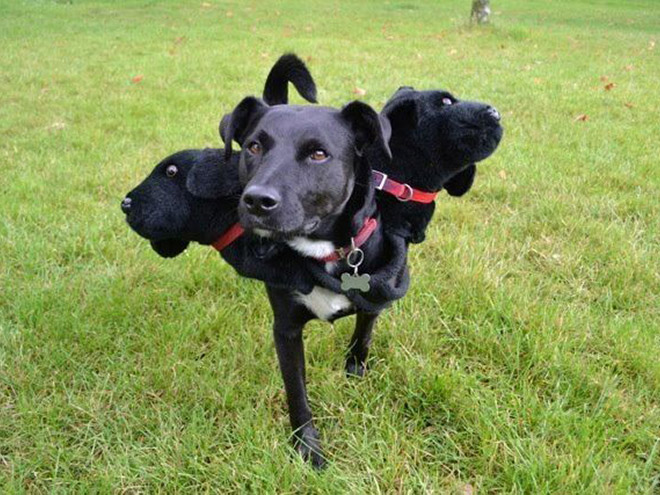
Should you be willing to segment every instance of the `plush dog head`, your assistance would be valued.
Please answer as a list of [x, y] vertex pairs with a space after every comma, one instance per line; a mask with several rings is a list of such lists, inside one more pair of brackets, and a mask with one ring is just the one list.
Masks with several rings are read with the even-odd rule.
[[[386, 104], [381, 113], [389, 119], [392, 127], [391, 145], [394, 156], [393, 167], [397, 167], [399, 160], [405, 164], [405, 171], [418, 188], [429, 190], [438, 190], [443, 187], [452, 195], [459, 196], [470, 190], [476, 169], [475, 164], [491, 155], [498, 146], [503, 132], [498, 111], [488, 104], [459, 100], [446, 91], [417, 91], [410, 87], [401, 87]], [[393, 170], [393, 178], [398, 177]]]
[[223, 136], [227, 152], [231, 153], [231, 141], [235, 140], [241, 145], [239, 178], [245, 188], [238, 208], [243, 227], [278, 238], [288, 238], [326, 232], [344, 209], [352, 194], [363, 154], [374, 147], [389, 155], [387, 143], [388, 127], [373, 109], [364, 103], [352, 102], [340, 110], [324, 107], [309, 107], [285, 105], [271, 107], [256, 98], [248, 97], [239, 104], [225, 124]]
[[183, 252], [191, 241], [207, 244], [212, 243], [236, 221], [236, 209], [241, 190], [237, 175], [237, 164], [225, 163], [222, 149], [192, 149], [178, 152], [162, 160], [145, 180], [130, 192], [122, 201], [121, 207], [131, 228], [143, 237], [151, 241], [152, 248], [163, 257], [173, 257]]

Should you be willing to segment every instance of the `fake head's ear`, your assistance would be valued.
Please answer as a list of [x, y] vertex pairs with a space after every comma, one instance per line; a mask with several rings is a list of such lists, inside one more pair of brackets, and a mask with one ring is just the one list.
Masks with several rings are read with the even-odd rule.
[[222, 150], [214, 149], [205, 149], [199, 155], [188, 173], [186, 180], [186, 187], [193, 196], [204, 199], [214, 199], [241, 193], [237, 172], [237, 167], [225, 162]]
[[228, 160], [231, 155], [232, 149], [232, 142], [234, 140], [242, 146], [246, 135], [251, 123], [261, 116], [268, 107], [264, 102], [254, 97], [245, 97], [237, 106], [231, 114], [224, 116], [219, 126], [219, 130], [225, 146], [225, 159]]
[[473, 184], [476, 172], [476, 164], [472, 164], [452, 177], [443, 186], [451, 196], [458, 197], [463, 195], [469, 191]]
[[417, 127], [419, 117], [418, 112], [417, 103], [415, 99], [408, 97], [394, 99], [386, 104], [381, 113], [388, 118], [395, 133], [404, 128], [413, 129]]
[[162, 257], [167, 258], [171, 258], [175, 257], [183, 252], [187, 247], [190, 242], [178, 239], [164, 239], [166, 240], [151, 241], [151, 247]]
[[353, 101], [345, 106], [341, 111], [341, 115], [348, 123], [355, 137], [355, 141], [356, 149], [359, 155], [363, 154], [366, 148], [374, 146], [385, 154], [389, 160], [392, 157], [388, 142], [391, 135], [391, 128], [387, 119], [382, 118], [368, 105], [359, 101]]

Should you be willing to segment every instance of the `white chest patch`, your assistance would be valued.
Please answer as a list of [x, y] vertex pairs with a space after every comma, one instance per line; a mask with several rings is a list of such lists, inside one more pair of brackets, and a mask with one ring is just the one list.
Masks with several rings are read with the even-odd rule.
[[296, 237], [287, 242], [292, 248], [305, 256], [316, 258], [323, 258], [333, 253], [335, 249], [334, 244], [329, 241], [321, 240], [311, 240], [305, 237]]
[[344, 295], [336, 293], [322, 287], [316, 286], [311, 293], [304, 295], [300, 293], [296, 293], [297, 300], [303, 304], [315, 315], [320, 319], [327, 321], [337, 312], [346, 310], [352, 308], [352, 303]]

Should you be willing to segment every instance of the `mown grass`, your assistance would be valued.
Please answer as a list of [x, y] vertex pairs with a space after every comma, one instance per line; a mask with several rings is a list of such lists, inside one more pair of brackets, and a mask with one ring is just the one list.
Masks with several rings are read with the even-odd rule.
[[[425, 2], [177, 2], [171, 1], [67, 2], [0, 1], [0, 160], [0, 486], [3, 492], [167, 492], [470, 493], [656, 493], [660, 486], [660, 249], [657, 131], [660, 126], [659, 51], [660, 6], [654, 1], [565, 1], [495, 0], [492, 26], [476, 29], [466, 25], [469, 1]], [[352, 321], [308, 326], [309, 393], [331, 464], [320, 476], [301, 463], [289, 448], [286, 408], [270, 334], [270, 312], [261, 284], [239, 278], [211, 250], [197, 246], [175, 260], [161, 260], [124, 225], [118, 202], [162, 157], [184, 147], [218, 146], [217, 120], [246, 94], [259, 92], [269, 67], [284, 50], [307, 56], [324, 104], [340, 105], [355, 97], [354, 87], [366, 89], [364, 100], [379, 108], [399, 85], [451, 89], [457, 96], [489, 101], [503, 112], [506, 134], [498, 153], [481, 166], [475, 188], [463, 199], [440, 198], [428, 242], [411, 250], [413, 282], [409, 296], [380, 319], [366, 380], [346, 381], [341, 365]]]

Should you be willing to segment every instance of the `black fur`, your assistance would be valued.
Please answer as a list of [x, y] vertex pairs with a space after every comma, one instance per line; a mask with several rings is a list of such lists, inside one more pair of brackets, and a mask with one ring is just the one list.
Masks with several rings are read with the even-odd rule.
[[[380, 113], [390, 121], [392, 129], [390, 142], [393, 158], [391, 162], [385, 162], [382, 171], [399, 182], [406, 183], [422, 191], [435, 192], [444, 188], [451, 196], [462, 196], [472, 187], [476, 171], [476, 163], [490, 156], [499, 144], [503, 130], [499, 123], [499, 114], [487, 104], [459, 100], [446, 91], [417, 91], [410, 87], [401, 87], [389, 100]], [[378, 193], [378, 202], [387, 230], [415, 243], [422, 242], [425, 237], [425, 230], [433, 214], [435, 204], [403, 203], [386, 193]]]

